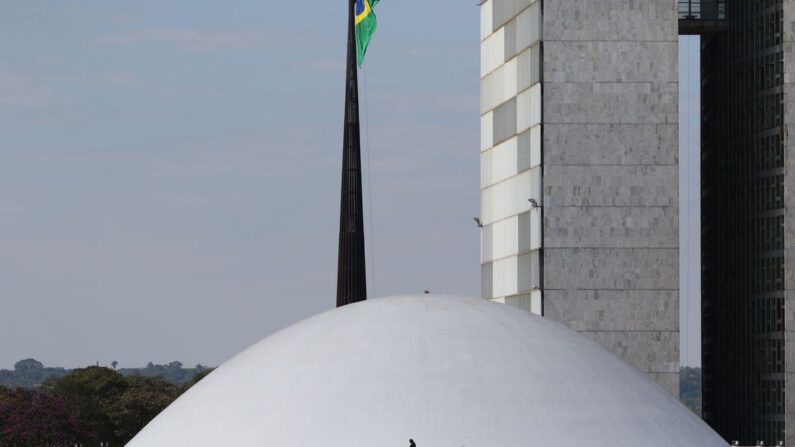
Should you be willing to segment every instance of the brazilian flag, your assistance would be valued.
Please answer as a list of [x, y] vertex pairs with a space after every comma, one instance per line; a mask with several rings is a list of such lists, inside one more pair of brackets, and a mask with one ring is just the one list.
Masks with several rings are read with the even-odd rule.
[[377, 21], [372, 8], [380, 1], [378, 0], [356, 0], [355, 7], [355, 18], [356, 36], [357, 58], [358, 66], [361, 67], [363, 62], [366, 51], [370, 41], [376, 29]]

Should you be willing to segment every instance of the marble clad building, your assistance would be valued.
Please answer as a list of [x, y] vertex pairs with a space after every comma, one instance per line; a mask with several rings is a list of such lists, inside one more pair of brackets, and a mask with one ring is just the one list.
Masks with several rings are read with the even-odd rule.
[[678, 395], [679, 343], [678, 292], [678, 35], [700, 34], [702, 49], [702, 295], [704, 418], [727, 440], [742, 444], [795, 445], [795, 391], [787, 392], [795, 380], [795, 160], [789, 136], [795, 125], [795, 0], [485, 0], [481, 5], [481, 147], [482, 297], [517, 306], [564, 323], [596, 340]]
[[601, 343], [647, 373], [673, 393], [678, 394], [679, 345], [678, 324], [678, 19], [676, 2], [668, 0], [486, 0], [481, 6], [481, 141], [482, 297], [515, 305], [565, 323]]

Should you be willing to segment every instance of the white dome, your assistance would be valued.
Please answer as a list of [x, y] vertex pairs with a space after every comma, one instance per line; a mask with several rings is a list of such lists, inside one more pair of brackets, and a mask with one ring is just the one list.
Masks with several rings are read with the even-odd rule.
[[595, 343], [561, 325], [508, 306], [477, 299], [430, 295], [422, 295], [370, 300], [326, 312], [267, 337], [221, 366], [171, 405], [127, 445], [134, 447], [304, 446], [357, 447], [408, 446], [411, 437], [419, 447], [636, 446], [727, 446], [719, 436], [659, 385]]

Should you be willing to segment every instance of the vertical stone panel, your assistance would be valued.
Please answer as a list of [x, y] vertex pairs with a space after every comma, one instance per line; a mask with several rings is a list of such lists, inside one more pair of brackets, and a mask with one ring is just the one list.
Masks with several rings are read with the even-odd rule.
[[679, 344], [678, 313], [678, 37], [676, 1], [664, 0], [545, 0], [544, 5], [542, 47], [543, 127], [543, 268], [544, 314], [585, 333], [641, 370], [678, 396]]

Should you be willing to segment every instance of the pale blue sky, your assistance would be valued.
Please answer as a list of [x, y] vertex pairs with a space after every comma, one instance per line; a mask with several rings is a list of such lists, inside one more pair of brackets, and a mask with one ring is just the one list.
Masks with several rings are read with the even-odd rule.
[[[7, 0], [0, 4], [0, 306], [0, 367], [11, 367], [16, 360], [31, 356], [51, 365], [75, 366], [117, 360], [124, 366], [180, 360], [187, 364], [217, 364], [253, 342], [293, 322], [334, 306], [346, 8], [331, 2], [304, 3], [282, 2], [139, 1], [134, 2]], [[374, 224], [366, 223], [375, 248], [371, 295], [432, 292], [479, 295], [479, 234], [471, 219], [479, 213], [478, 8], [475, 1], [440, 0], [433, 2], [384, 1], [379, 4], [380, 23], [362, 78], [362, 111], [367, 113]]]
[[682, 36], [680, 40], [680, 189], [680, 294], [681, 359], [684, 366], [699, 366], [701, 362], [701, 347], [700, 340], [701, 320], [700, 295], [701, 291], [700, 218], [700, 136], [701, 129], [700, 116], [700, 36]]
[[[48, 364], [72, 366], [117, 360], [124, 366], [179, 360], [187, 364], [216, 364], [278, 328], [334, 306], [335, 294], [346, 19], [343, 4], [282, 2], [138, 1], [134, 2], [9, 0], [0, 4], [0, 307], [0, 367], [10, 367], [17, 359], [32, 356]], [[414, 3], [391, 1], [379, 4], [380, 26], [371, 48], [366, 74], [373, 198], [375, 261], [375, 294], [382, 295], [431, 291], [473, 295], [479, 294], [478, 232], [471, 218], [478, 214], [478, 63], [478, 8], [475, 3], [446, 0], [423, 4], [421, 15]]]

